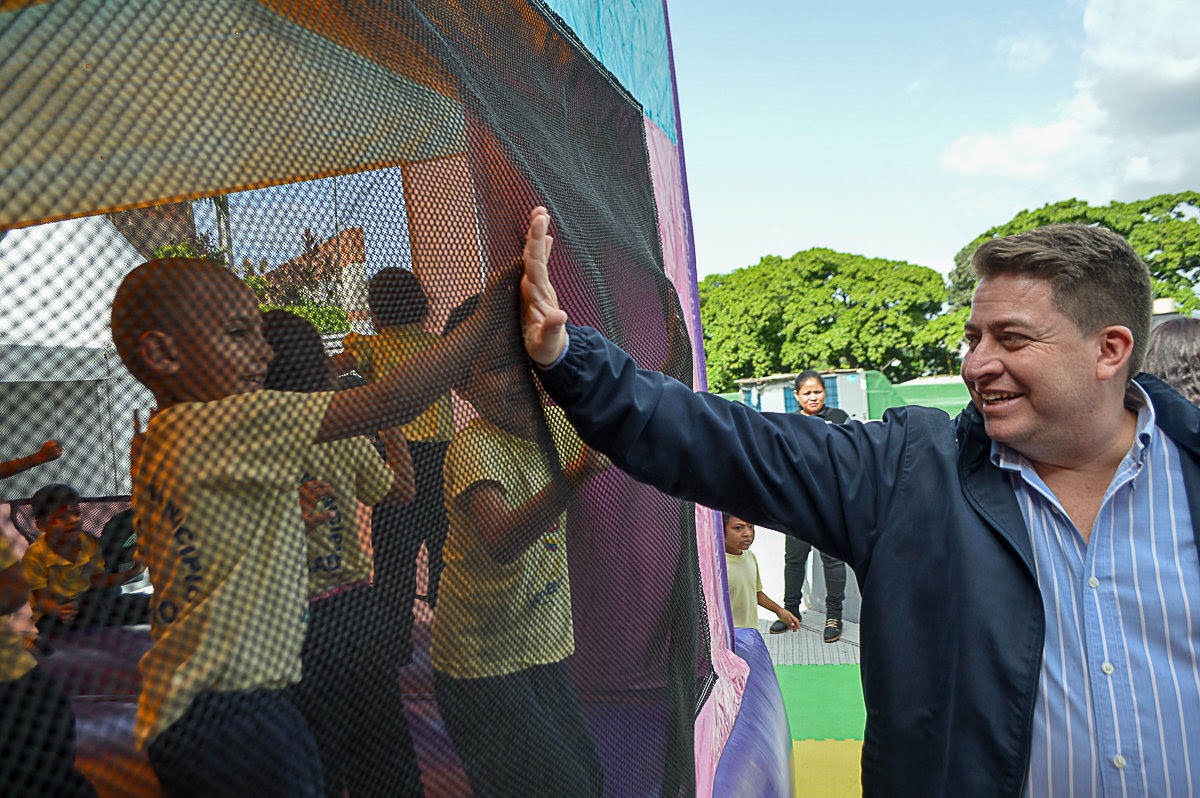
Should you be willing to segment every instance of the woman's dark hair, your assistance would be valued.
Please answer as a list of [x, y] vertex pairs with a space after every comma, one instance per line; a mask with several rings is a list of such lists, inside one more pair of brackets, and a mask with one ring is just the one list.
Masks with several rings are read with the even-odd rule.
[[377, 326], [384, 328], [423, 323], [430, 312], [428, 298], [418, 278], [412, 271], [396, 267], [386, 267], [375, 274], [369, 281], [367, 298], [368, 306]]
[[803, 383], [811, 379], [816, 379], [824, 385], [824, 381], [820, 373], [812, 369], [807, 369], [800, 372], [796, 377], [794, 381], [794, 391], [798, 394]]
[[274, 356], [268, 367], [264, 385], [267, 389], [305, 393], [334, 390], [336, 386], [328, 357], [320, 333], [309, 321], [285, 310], [271, 310], [263, 314], [263, 336], [274, 352]]
[[1177, 318], [1160, 323], [1152, 332], [1142, 369], [1161, 378], [1195, 404], [1200, 405], [1200, 319], [1188, 318]]

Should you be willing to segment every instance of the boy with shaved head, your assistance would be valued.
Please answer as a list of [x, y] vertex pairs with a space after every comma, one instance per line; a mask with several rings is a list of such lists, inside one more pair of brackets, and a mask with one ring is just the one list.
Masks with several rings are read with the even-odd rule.
[[490, 285], [480, 311], [434, 349], [379, 383], [341, 392], [297, 393], [262, 390], [271, 350], [264, 339], [256, 297], [245, 284], [217, 263], [196, 259], [159, 259], [142, 264], [125, 277], [112, 304], [112, 336], [124, 365], [155, 394], [158, 409], [146, 431], [132, 492], [139, 543], [155, 589], [152, 605], [152, 646], [140, 664], [143, 682], [135, 736], [148, 755], [166, 795], [322, 795], [320, 757], [307, 726], [285, 691], [300, 679], [307, 596], [306, 542], [297, 493], [304, 459], [314, 444], [372, 432], [409, 422], [467, 372], [471, 354], [494, 319], [512, 310], [502, 274]]

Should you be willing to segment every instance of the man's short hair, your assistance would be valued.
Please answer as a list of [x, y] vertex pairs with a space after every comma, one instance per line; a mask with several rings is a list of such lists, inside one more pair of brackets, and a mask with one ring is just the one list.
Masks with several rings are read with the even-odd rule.
[[1111, 325], [1126, 326], [1133, 334], [1133, 349], [1130, 356], [1128, 378], [1139, 372], [1149, 341], [1152, 297], [1149, 269], [1144, 261], [1123, 237], [1107, 229], [1079, 224], [1064, 224], [1050, 226], [985, 242], [974, 252], [972, 268], [979, 278], [1008, 274], [1024, 275], [1050, 281], [1054, 307], [1070, 318], [1081, 332], [1089, 334]]
[[40, 488], [32, 497], [30, 502], [31, 512], [35, 520], [39, 522], [45, 522], [55, 511], [64, 506], [78, 503], [80, 497], [77, 491], [68, 485], [60, 483], [54, 483]]
[[368, 283], [368, 307], [378, 325], [384, 328], [424, 323], [430, 309], [428, 299], [418, 278], [412, 271], [396, 267], [386, 267], [374, 275]]
[[113, 301], [110, 322], [111, 335], [118, 354], [128, 371], [142, 383], [148, 384], [153, 376], [140, 355], [140, 341], [145, 332], [156, 331], [174, 332], [179, 329], [180, 319], [196, 313], [197, 306], [202, 307], [209, 298], [198, 295], [196, 288], [202, 278], [228, 279], [241, 283], [239, 279], [221, 265], [210, 260], [191, 258], [161, 258], [143, 263], [126, 275], [119, 286]]

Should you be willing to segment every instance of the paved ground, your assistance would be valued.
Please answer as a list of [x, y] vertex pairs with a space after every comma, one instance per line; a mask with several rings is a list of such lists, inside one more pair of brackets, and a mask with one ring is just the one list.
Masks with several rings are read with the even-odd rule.
[[[860, 775], [862, 725], [865, 721], [865, 711], [857, 684], [857, 668], [788, 669], [789, 674], [779, 673], [793, 738], [793, 795], [797, 798], [857, 798], [862, 795]], [[830, 644], [823, 643], [824, 613], [808, 610], [803, 613], [801, 631], [769, 635], [769, 621], [760, 621], [760, 630], [775, 665], [824, 665], [855, 666], [859, 664], [859, 624], [846, 622], [841, 640]], [[826, 678], [837, 677], [833, 672], [853, 673], [854, 688], [852, 697], [844, 691], [813, 690], [812, 685], [795, 690], [795, 679], [820, 673]]]
[[823, 614], [807, 610], [801, 614], [801, 631], [778, 634], [769, 634], [770, 621], [760, 619], [759, 626], [774, 665], [859, 664], [859, 624], [845, 621], [842, 638], [835, 643], [825, 644], [822, 637], [825, 619]]

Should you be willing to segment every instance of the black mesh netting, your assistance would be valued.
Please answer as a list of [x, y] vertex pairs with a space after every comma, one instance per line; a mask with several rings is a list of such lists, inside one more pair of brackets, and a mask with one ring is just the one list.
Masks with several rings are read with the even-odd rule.
[[645, 365], [690, 382], [692, 355], [675, 290], [665, 277], [641, 109], [544, 6], [517, 0], [451, 2], [59, 0], [0, 4], [0, 280], [5, 299], [0, 341], [0, 450], [6, 534], [0, 565], [15, 633], [0, 635], [0, 794], [90, 794], [85, 778], [103, 795], [308, 795], [457, 795], [688, 795], [694, 793], [692, 719], [712, 680], [691, 508], [637, 484], [589, 454], [538, 386], [521, 350], [517, 313], [475, 307], [489, 277], [518, 262], [530, 208], [544, 203], [553, 216], [551, 275], [573, 322], [595, 326]]

